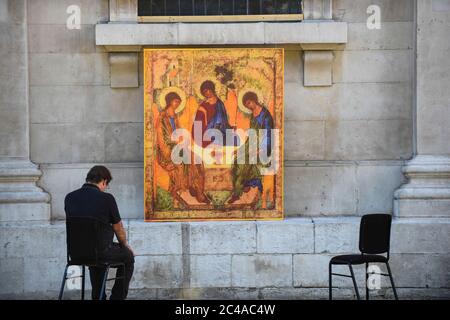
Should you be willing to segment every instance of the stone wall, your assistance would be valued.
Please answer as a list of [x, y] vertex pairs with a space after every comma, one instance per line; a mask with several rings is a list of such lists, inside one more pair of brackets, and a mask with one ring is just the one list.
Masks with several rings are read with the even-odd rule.
[[[245, 222], [175, 223], [147, 223], [135, 220], [125, 221], [130, 243], [137, 255], [131, 293], [131, 297], [156, 299], [169, 298], [225, 298], [229, 299], [250, 298], [258, 299], [299, 298], [303, 299], [326, 298], [328, 293], [328, 261], [334, 255], [357, 251], [358, 241], [359, 217], [341, 218], [290, 218], [283, 221]], [[52, 224], [24, 224], [2, 225], [0, 236], [1, 255], [0, 260], [1, 279], [0, 298], [20, 297], [29, 298], [56, 298], [59, 289], [65, 263], [65, 227], [63, 221]], [[449, 298], [450, 275], [448, 271], [450, 260], [450, 223], [448, 219], [404, 219], [394, 219], [392, 230], [391, 267], [398, 290], [401, 299], [430, 297]], [[342, 298], [355, 298], [350, 279], [335, 277], [334, 282], [334, 296]], [[393, 298], [387, 279], [382, 279], [382, 290], [371, 291], [371, 295], [378, 298]], [[364, 267], [358, 266], [355, 271], [361, 295], [364, 287]], [[348, 273], [348, 268], [336, 266], [336, 272]], [[73, 298], [76, 291], [67, 290], [67, 296]], [[380, 266], [385, 273], [384, 266]]]
[[[358, 215], [373, 212], [392, 212], [393, 192], [404, 182], [401, 172], [402, 160], [412, 158], [412, 132], [413, 14], [412, 1], [398, 1], [403, 3], [392, 6], [389, 1], [382, 1], [387, 17], [382, 30], [367, 30], [365, 9], [371, 1], [362, 1], [356, 8], [347, 1], [334, 1], [334, 19], [348, 22], [348, 43], [343, 51], [334, 51], [333, 74], [333, 85], [329, 87], [303, 87], [303, 51], [286, 49], [285, 66], [285, 204], [287, 216]], [[57, 220], [64, 217], [62, 203], [64, 195], [82, 182], [86, 172], [93, 163], [105, 163], [113, 170], [114, 180], [111, 191], [117, 196], [123, 217], [141, 219], [143, 198], [142, 170], [143, 148], [143, 88], [111, 89], [108, 55], [101, 47], [95, 47], [94, 24], [108, 19], [108, 1], [69, 1], [80, 5], [82, 13], [82, 30], [67, 30], [64, 11], [70, 2], [58, 1], [30, 0], [29, 11], [33, 13], [28, 20], [30, 73], [30, 116], [31, 160], [41, 165], [43, 177], [39, 184], [51, 194], [52, 217]]]
[[[402, 172], [406, 160], [416, 155], [416, 139], [424, 150], [447, 155], [448, 126], [440, 125], [434, 131], [439, 143], [432, 148], [431, 136], [416, 137], [416, 95], [435, 110], [419, 124], [430, 126], [448, 118], [448, 94], [438, 83], [448, 75], [437, 70], [441, 60], [447, 68], [450, 64], [444, 53], [431, 55], [422, 45], [420, 65], [424, 89], [418, 95], [416, 81], [416, 23], [429, 27], [421, 30], [431, 37], [430, 46], [436, 50], [446, 49], [443, 39], [450, 20], [444, 1], [424, 0], [418, 20], [415, 0], [333, 0], [333, 19], [348, 23], [348, 44], [333, 51], [332, 86], [318, 87], [304, 86], [303, 52], [288, 46], [285, 52], [285, 194], [286, 219], [282, 221], [143, 223], [143, 108], [142, 71], [139, 75], [139, 88], [112, 89], [109, 53], [95, 43], [94, 24], [109, 21], [108, 0], [0, 0], [0, 9], [1, 72], [16, 77], [1, 78], [0, 160], [29, 159], [40, 167], [42, 174], [37, 184], [50, 195], [51, 221], [15, 222], [0, 222], [0, 298], [56, 298], [65, 263], [64, 195], [81, 185], [89, 168], [96, 163], [108, 165], [114, 178], [111, 188], [127, 227], [129, 239], [137, 254], [131, 298], [327, 298], [328, 262], [332, 255], [356, 251], [360, 215], [377, 212], [392, 213], [394, 193], [406, 180]], [[392, 268], [400, 298], [450, 298], [450, 222], [448, 215], [434, 218], [424, 213], [424, 218], [394, 218], [392, 234]], [[375, 2], [382, 8], [382, 29], [368, 31], [366, 7]], [[80, 30], [68, 30], [66, 8], [72, 4], [80, 5], [82, 26]], [[355, 298], [349, 279], [335, 279], [335, 295], [342, 298]], [[437, 95], [425, 84], [434, 77], [426, 72], [429, 53], [436, 76]], [[384, 280], [382, 289], [372, 293], [380, 298], [392, 298], [392, 291]], [[363, 271], [359, 267], [356, 271], [361, 294], [363, 286]], [[16, 33], [23, 34], [19, 42]], [[20, 131], [19, 139], [12, 139]]]

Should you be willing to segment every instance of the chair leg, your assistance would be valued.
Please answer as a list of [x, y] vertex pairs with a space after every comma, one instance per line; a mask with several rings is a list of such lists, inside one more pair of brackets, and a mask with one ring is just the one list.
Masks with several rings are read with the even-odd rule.
[[106, 284], [110, 266], [107, 266], [105, 270], [104, 276], [103, 278], [102, 285], [100, 293], [99, 300], [103, 300], [103, 298], [105, 294], [106, 288]]
[[394, 295], [396, 301], [397, 299], [398, 301], [398, 297], [397, 294], [396, 289], [393, 278], [390, 267], [388, 262], [386, 262], [386, 265], [388, 272], [390, 280]]
[[126, 272], [125, 268], [125, 264], [123, 264], [123, 278], [122, 276], [123, 280], [122, 278], [123, 284], [123, 295], [125, 298], [125, 290], [126, 292], [125, 283], [125, 272]]
[[332, 300], [332, 264], [330, 260], [329, 267], [329, 300]]
[[81, 291], [81, 300], [84, 300], [85, 298], [85, 267], [83, 264], [82, 269], [82, 273], [81, 282], [82, 280], [81, 286], [82, 284]]
[[66, 281], [67, 275], [67, 273], [69, 265], [66, 265], [63, 278], [61, 286], [59, 295], [58, 300], [62, 300], [63, 293]]
[[356, 294], [358, 300], [360, 300], [360, 297], [354, 274], [353, 269], [351, 264], [348, 264], [350, 270], [351, 276], [355, 290]]
[[369, 294], [368, 281], [369, 277], [368, 272], [368, 268], [369, 264], [367, 262], [365, 267], [366, 279], [366, 300], [369, 300]]

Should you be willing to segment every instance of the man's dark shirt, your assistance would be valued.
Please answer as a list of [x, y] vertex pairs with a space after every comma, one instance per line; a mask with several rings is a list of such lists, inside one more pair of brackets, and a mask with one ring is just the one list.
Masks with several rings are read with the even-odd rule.
[[103, 192], [95, 185], [86, 183], [81, 188], [66, 195], [65, 200], [65, 210], [67, 218], [76, 217], [90, 217], [103, 222], [104, 226], [100, 231], [99, 240], [100, 250], [103, 250], [111, 246], [112, 246], [114, 234], [111, 224], [115, 224], [121, 221], [121, 219], [114, 196], [108, 193]]

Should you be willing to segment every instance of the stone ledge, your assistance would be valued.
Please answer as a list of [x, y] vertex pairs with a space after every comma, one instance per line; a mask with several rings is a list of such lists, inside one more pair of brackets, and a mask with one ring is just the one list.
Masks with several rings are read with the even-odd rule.
[[[213, 291], [220, 286], [220, 293], [229, 290], [243, 290], [247, 287], [265, 288], [286, 296], [297, 290], [314, 290], [327, 287], [327, 268], [330, 257], [337, 254], [357, 251], [357, 241], [360, 217], [343, 217], [325, 218], [288, 218], [282, 221], [191, 222], [145, 223], [140, 220], [124, 220], [129, 236], [129, 241], [138, 254], [132, 288], [148, 290], [175, 290], [185, 288], [190, 292]], [[45, 295], [49, 291], [58, 289], [65, 262], [65, 222], [20, 222], [0, 223], [0, 273], [5, 284], [0, 290], [0, 295], [8, 296], [37, 293]], [[449, 280], [446, 268], [449, 262], [450, 234], [450, 219], [438, 218], [399, 218], [393, 220], [392, 233], [392, 267], [398, 287], [435, 288], [449, 287]], [[335, 284], [345, 289], [351, 288], [351, 282], [336, 279]], [[358, 283], [362, 283], [363, 270], [357, 269]], [[182, 232], [187, 232], [191, 240], [185, 241]], [[389, 286], [384, 281], [381, 286], [389, 292]], [[184, 276], [189, 278], [188, 288], [184, 283]], [[184, 253], [189, 253], [190, 260], [184, 260]], [[182, 297], [192, 297], [187, 291]], [[423, 271], [420, 276], [415, 273], [419, 269]], [[37, 273], [42, 277], [35, 281]], [[271, 235], [274, 242], [268, 242]]]
[[[332, 254], [358, 252], [359, 217], [287, 218], [282, 221], [272, 221], [180, 222], [170, 222], [148, 223], [137, 220], [124, 219], [124, 224], [128, 231], [129, 241], [139, 256], [156, 255], [183, 255], [182, 224], [189, 226], [189, 255], [225, 255], [316, 254]], [[1, 252], [4, 257], [39, 256], [43, 255], [54, 258], [65, 256], [65, 246], [60, 243], [65, 243], [65, 225], [64, 221], [53, 223], [16, 221], [18, 222], [0, 222], [0, 247], [5, 248]], [[450, 254], [450, 218], [393, 218], [391, 241], [391, 254]], [[52, 248], [49, 252], [44, 249]], [[42, 248], [43, 254], [38, 248]]]
[[[328, 299], [328, 288], [294, 288], [290, 287], [270, 288], [190, 288], [186, 289], [180, 288], [163, 289], [159, 288], [135, 289], [130, 289], [127, 300], [157, 300], [180, 299], [190, 299], [195, 300], [199, 299], [240, 300], [244, 299], [279, 300], [303, 300]], [[403, 300], [444, 299], [450, 299], [450, 288], [397, 288], [398, 295]], [[44, 299], [57, 300], [59, 290], [46, 290], [39, 292], [28, 292], [6, 293], [0, 294], [0, 299], [5, 300], [40, 300]], [[356, 299], [353, 288], [340, 288], [333, 291], [333, 299]], [[393, 299], [392, 291], [387, 287], [370, 294], [371, 300], [380, 300]], [[79, 291], [75, 290], [70, 291], [66, 290], [64, 297], [65, 300], [79, 300]], [[90, 289], [87, 285], [86, 292], [86, 297], [90, 297]], [[363, 288], [360, 288], [360, 293], [363, 299]]]
[[96, 24], [96, 45], [103, 46], [109, 51], [140, 51], [141, 46], [148, 46], [171, 45], [175, 46], [184, 45], [296, 45], [304, 46], [308, 50], [330, 50], [335, 49], [340, 45], [347, 43], [347, 22], [322, 21], [318, 22], [307, 21], [303, 22], [277, 22], [231, 23], [162, 23], [140, 24], [120, 23]]

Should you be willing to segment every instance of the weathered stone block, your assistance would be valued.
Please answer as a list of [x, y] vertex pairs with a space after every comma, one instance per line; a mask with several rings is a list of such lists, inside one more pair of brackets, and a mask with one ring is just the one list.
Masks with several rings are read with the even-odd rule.
[[66, 264], [66, 260], [61, 258], [53, 258], [31, 257], [24, 257], [24, 290], [27, 292], [36, 292], [59, 291], [64, 272], [64, 269]]
[[382, 28], [378, 29], [368, 30], [366, 22], [362, 23], [348, 23], [348, 42], [345, 48], [347, 50], [380, 50], [407, 49], [413, 49], [413, 34], [414, 30], [412, 21], [398, 22], [390, 22], [382, 21]]
[[[448, 266], [450, 262], [450, 257], [446, 254], [393, 254], [390, 263], [394, 279], [396, 286], [401, 287], [444, 288], [448, 288], [450, 285], [450, 272]], [[385, 283], [388, 279], [384, 279]]]
[[182, 290], [182, 299], [188, 299], [199, 300], [197, 299], [207, 300], [211, 299], [218, 300], [240, 300], [251, 299], [255, 300], [259, 299], [259, 290], [255, 288], [187, 288]]
[[92, 112], [92, 120], [99, 122], [129, 122], [142, 123], [144, 118], [143, 113], [143, 96], [144, 98], [143, 88], [113, 89], [101, 86], [95, 88], [89, 108]]
[[[5, 23], [6, 17], [0, 17], [2, 23], [0, 26], [0, 41], [1, 45], [0, 50], [1, 55], [15, 53], [25, 53], [27, 49], [26, 48], [26, 39], [22, 36], [26, 33], [26, 29], [23, 24]], [[21, 2], [20, 0], [15, 2]], [[13, 13], [10, 10], [9, 13]], [[5, 15], [8, 16], [8, 14]]]
[[[25, 115], [27, 111], [27, 71], [24, 67], [26, 64], [26, 54], [13, 52], [15, 53], [3, 53], [0, 62], [0, 72], [2, 81], [0, 83], [0, 117], [1, 121], [0, 130], [0, 155], [7, 158], [27, 158], [29, 150], [29, 142], [27, 132], [27, 127], [28, 123]], [[26, 37], [24, 33], [20, 33], [20, 38], [23, 42]], [[2, 46], [8, 47], [9, 43], [2, 43]]]
[[108, 0], [101, 0], [97, 1], [87, 0], [33, 0], [28, 2], [28, 24], [66, 24], [66, 20], [70, 17], [66, 12], [67, 8], [71, 5], [75, 5], [79, 6], [82, 14], [81, 19], [81, 24], [95, 24], [102, 21], [109, 21], [109, 11]]
[[105, 158], [110, 162], [121, 162], [136, 161], [140, 162], [144, 158], [143, 153], [143, 123], [108, 123], [105, 128]]
[[143, 118], [143, 94], [142, 89], [112, 89], [108, 86], [32, 86], [30, 89], [30, 119], [31, 123], [74, 123], [84, 122], [94, 124], [98, 123], [121, 122], [142, 122]]
[[254, 222], [249, 221], [247, 222], [215, 222], [203, 223], [199, 222], [190, 224], [190, 254], [227, 254], [250, 253], [256, 252], [256, 226]]
[[276, 43], [289, 44], [324, 44], [328, 45], [333, 44], [345, 44], [347, 41], [347, 23], [331, 21], [324, 22], [312, 21], [306, 22], [280, 22], [264, 23], [264, 40], [266, 44]]
[[89, 88], [81, 86], [37, 86], [39, 87], [32, 86], [30, 89], [30, 123], [75, 123], [85, 121], [85, 114], [90, 103], [89, 101], [92, 95]]
[[100, 124], [95, 126], [88, 124], [31, 124], [30, 128], [31, 150], [31, 160], [38, 163], [55, 163], [88, 162], [101, 162], [105, 160], [105, 147], [104, 126]]
[[325, 121], [285, 121], [285, 160], [320, 160], [324, 158], [325, 136]]
[[182, 259], [181, 255], [153, 255], [151, 256], [138, 256], [135, 260], [135, 269], [133, 277], [130, 284], [130, 287], [139, 289], [148, 288], [179, 288], [182, 284]]
[[257, 287], [280, 286], [292, 286], [292, 255], [284, 254], [275, 255], [234, 255], [232, 258], [232, 287]]
[[203, 23], [184, 23], [178, 24], [178, 44], [181, 45], [204, 44], [212, 45], [216, 44], [220, 45], [245, 43], [264, 43], [264, 25], [261, 21], [260, 23], [245, 24], [245, 26], [239, 23], [228, 23], [224, 24], [220, 23], [209, 23], [207, 29]]
[[190, 286], [194, 288], [199, 287], [231, 287], [231, 255], [192, 255], [190, 258], [190, 273], [191, 277], [190, 282]]
[[[262, 288], [259, 290], [260, 294], [259, 295], [260, 299], [277, 300], [324, 300], [328, 299], [328, 288], [295, 288], [287, 287], [285, 288]], [[343, 299], [347, 300], [356, 299], [354, 291], [350, 288], [339, 288], [339, 290], [333, 290], [333, 300], [339, 300]]]
[[356, 191], [355, 170], [353, 166], [349, 165], [341, 165], [332, 167], [326, 166], [313, 166], [313, 164], [298, 166], [293, 164], [285, 167], [285, 202], [287, 215], [296, 215], [300, 214], [313, 215], [325, 215], [352, 214], [356, 212]]
[[66, 231], [64, 223], [59, 223], [55, 224], [34, 224], [22, 229], [23, 235], [25, 257], [46, 258], [56, 258], [66, 261]]
[[138, 53], [134, 52], [111, 52], [109, 56], [111, 80], [111, 88], [135, 88], [139, 86], [138, 73]]
[[181, 223], [148, 223], [140, 221], [132, 220], [131, 219], [128, 231], [129, 237], [129, 242], [134, 251], [138, 255], [178, 254], [182, 254]]
[[406, 159], [411, 157], [412, 150], [411, 139], [411, 125], [410, 121], [404, 120], [346, 120], [344, 121], [327, 121], [325, 130], [326, 138], [325, 155], [326, 159], [353, 160], [397, 159]]
[[313, 222], [315, 226], [315, 253], [355, 253], [359, 252], [358, 247], [359, 232], [360, 218], [347, 217], [343, 218], [313, 218]]
[[[50, 207], [48, 203], [43, 199], [42, 202], [16, 203], [2, 203], [0, 207], [0, 221], [48, 221], [50, 218]], [[41, 193], [43, 198], [46, 197], [45, 193]]]
[[[335, 93], [334, 87], [305, 87], [299, 83], [295, 82], [286, 82], [284, 86], [285, 88], [284, 104], [285, 112], [285, 127], [290, 121], [313, 120], [325, 120], [328, 116], [330, 108], [336, 108], [335, 104], [338, 100]], [[293, 71], [284, 70], [286, 74]], [[285, 52], [286, 57], [288, 52]]]
[[[333, 19], [338, 20], [343, 20], [349, 22], [366, 22], [369, 15], [366, 13], [368, 7], [374, 3], [370, 0], [358, 0], [357, 2], [350, 0], [333, 0]], [[382, 21], [384, 22], [399, 21], [413, 21], [413, 11], [414, 5], [412, 1], [408, 0], [398, 0], [394, 1], [388, 0], [379, 0], [376, 4], [380, 6]]]
[[285, 51], [284, 64], [284, 68], [285, 72], [284, 79], [286, 83], [293, 82], [298, 83], [302, 83], [303, 65], [300, 52], [296, 50], [297, 51]]
[[[344, 83], [334, 84], [332, 89], [323, 92], [331, 92], [324, 99], [330, 100], [329, 105], [328, 119], [333, 120], [378, 120], [395, 119], [410, 120], [412, 112], [412, 90], [410, 82], [384, 83], [375, 82], [377, 83]], [[312, 101], [311, 106], [315, 106]]]
[[411, 77], [412, 68], [411, 59], [412, 50], [365, 50], [363, 51], [334, 51], [335, 57], [333, 61], [333, 83], [374, 82], [409, 82]]
[[29, 55], [30, 86], [57, 85], [110, 85], [110, 69], [108, 55], [107, 53], [77, 54], [60, 54], [37, 53]]
[[435, 253], [448, 254], [450, 251], [450, 219], [422, 218], [401, 218], [393, 220], [391, 234], [391, 252], [396, 253]]
[[0, 259], [0, 284], [1, 282], [0, 290], [0, 294], [8, 295], [15, 294], [23, 294], [24, 290], [24, 280], [25, 276], [24, 263], [24, 257], [14, 258], [10, 257], [6, 259], [4, 258]]
[[22, 228], [14, 225], [3, 223], [0, 227], [0, 249], [1, 247], [0, 254], [1, 260], [5, 260], [13, 258], [18, 258], [23, 257], [24, 247], [24, 242]]
[[311, 219], [297, 218], [290, 218], [283, 221], [272, 221], [274, 222], [265, 221], [257, 222], [257, 253], [272, 253], [276, 254], [285, 253], [312, 253], [314, 250], [314, 226]]
[[28, 26], [29, 38], [29, 53], [69, 53], [73, 54], [78, 53], [94, 53], [103, 51], [102, 47], [96, 47], [95, 42], [95, 38], [94, 25], [89, 25], [83, 24], [80, 29], [68, 29], [65, 24], [33, 24]]

